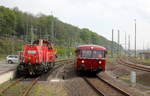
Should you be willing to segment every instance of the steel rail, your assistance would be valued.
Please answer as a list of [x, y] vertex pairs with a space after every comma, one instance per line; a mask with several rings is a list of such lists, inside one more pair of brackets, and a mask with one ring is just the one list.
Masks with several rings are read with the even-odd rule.
[[127, 62], [121, 59], [118, 59], [117, 61], [118, 63], [129, 67], [132, 68], [144, 71], [149, 72], [150, 72], [150, 66], [142, 65], [129, 62]]
[[28, 96], [28, 94], [36, 83], [37, 83], [40, 78], [41, 77], [38, 77], [35, 79], [30, 83], [28, 88], [23, 92], [21, 96]]
[[13, 86], [14, 86], [19, 82], [25, 79], [23, 78], [19, 78], [14, 82], [12, 83], [0, 92], [0, 94], [3, 94], [9, 89]]
[[95, 87], [86, 77], [83, 77], [84, 81], [86, 81], [87, 84], [100, 96], [105, 96], [102, 92]]
[[[131, 96], [128, 93], [119, 88], [120, 88], [115, 86], [104, 80], [98, 76], [95, 79], [99, 79], [99, 82], [102, 82], [106, 84], [111, 88], [115, 90], [121, 94], [125, 96]], [[98, 85], [95, 85], [87, 77], [83, 77], [83, 79], [86, 81], [87, 84], [100, 96], [107, 96], [109, 94], [100, 91], [102, 91], [97, 88], [96, 86]], [[110, 93], [111, 94], [111, 93]], [[111, 96], [111, 95], [110, 96]]]
[[105, 83], [111, 87], [112, 88], [116, 90], [122, 94], [126, 96], [130, 96], [130, 94], [118, 87], [114, 85], [103, 79], [99, 76], [97, 74], [97, 78], [101, 81]]

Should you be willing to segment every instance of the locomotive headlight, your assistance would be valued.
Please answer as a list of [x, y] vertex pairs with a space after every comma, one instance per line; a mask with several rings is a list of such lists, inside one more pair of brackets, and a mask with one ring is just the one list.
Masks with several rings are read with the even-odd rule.
[[84, 60], [82, 60], [81, 63], [84, 63]]
[[99, 61], [99, 65], [100, 64], [103, 62]]

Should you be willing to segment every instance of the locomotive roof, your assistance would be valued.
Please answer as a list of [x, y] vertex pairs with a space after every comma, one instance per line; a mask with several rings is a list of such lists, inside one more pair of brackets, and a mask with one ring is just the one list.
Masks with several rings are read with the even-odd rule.
[[76, 48], [78, 49], [91, 49], [102, 50], [106, 50], [106, 48], [102, 46], [96, 45], [81, 45]]

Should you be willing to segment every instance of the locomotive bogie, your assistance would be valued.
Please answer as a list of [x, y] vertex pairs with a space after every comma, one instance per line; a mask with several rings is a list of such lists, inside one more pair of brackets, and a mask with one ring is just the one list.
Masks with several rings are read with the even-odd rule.
[[48, 72], [51, 68], [55, 67], [54, 66], [53, 62], [48, 62], [46, 63], [21, 63], [17, 68], [17, 70], [21, 73], [19, 74], [28, 75], [38, 75]]

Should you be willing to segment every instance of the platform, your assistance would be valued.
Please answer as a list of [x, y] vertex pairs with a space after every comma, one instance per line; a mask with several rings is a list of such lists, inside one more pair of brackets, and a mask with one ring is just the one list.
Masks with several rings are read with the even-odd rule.
[[3, 73], [7, 72], [8, 71], [16, 68], [18, 64], [9, 64], [5, 61], [7, 60], [1, 60], [0, 63], [0, 74]]

